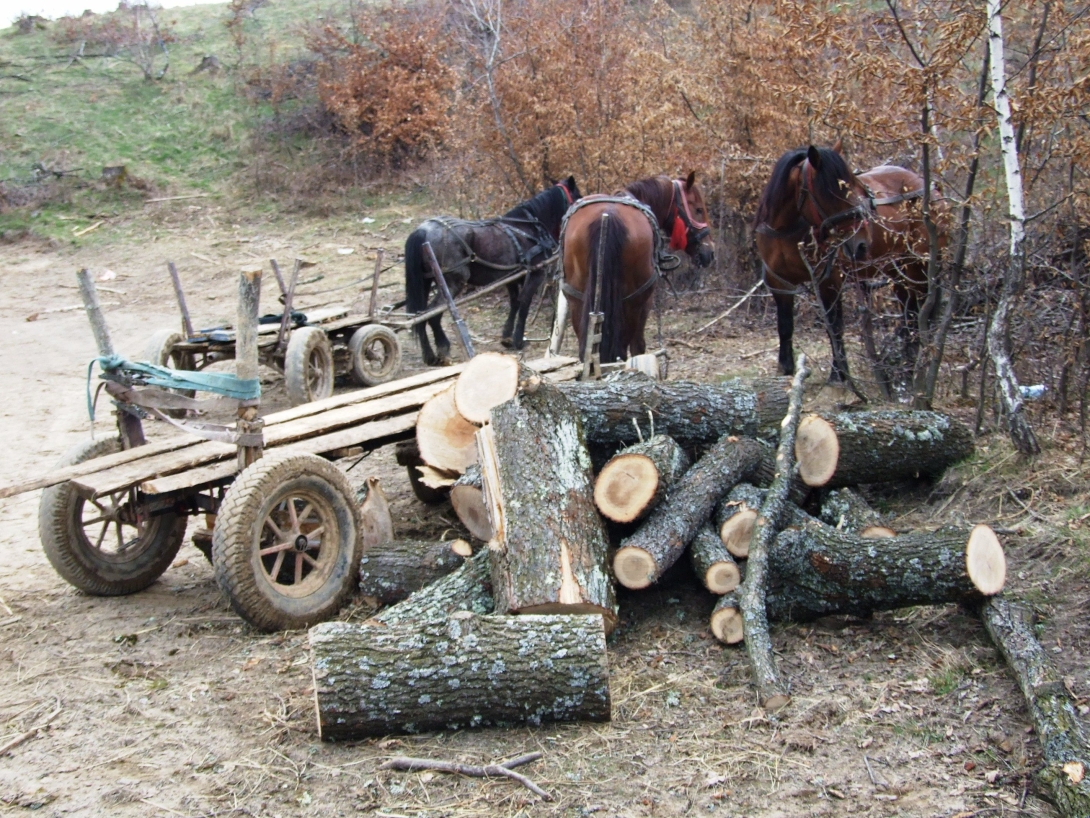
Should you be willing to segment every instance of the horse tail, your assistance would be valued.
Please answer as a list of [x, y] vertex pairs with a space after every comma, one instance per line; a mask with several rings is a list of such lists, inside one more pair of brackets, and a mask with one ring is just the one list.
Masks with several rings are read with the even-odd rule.
[[[615, 214], [605, 220], [607, 226], [602, 230], [603, 219], [599, 217], [588, 228], [588, 244], [590, 255], [590, 280], [585, 305], [586, 313], [592, 311], [597, 298], [596, 288], [601, 287], [600, 307], [604, 316], [600, 346], [600, 359], [603, 364], [621, 359], [624, 355], [622, 326], [624, 293], [623, 284], [622, 253], [628, 238], [627, 228]], [[602, 261], [600, 270], [597, 263], [600, 257]], [[587, 333], [583, 333], [585, 343]]]
[[410, 314], [418, 313], [426, 310], [430, 289], [430, 280], [426, 275], [422, 247], [426, 240], [425, 230], [418, 228], [409, 235], [406, 241], [404, 253], [406, 304], [406, 311]]

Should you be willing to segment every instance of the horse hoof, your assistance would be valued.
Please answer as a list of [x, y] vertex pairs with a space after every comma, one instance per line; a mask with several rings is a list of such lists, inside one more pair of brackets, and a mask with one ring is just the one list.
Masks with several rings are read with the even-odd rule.
[[514, 343], [511, 337], [503, 337], [500, 341], [501, 345], [506, 348], [510, 349], [515, 347]]

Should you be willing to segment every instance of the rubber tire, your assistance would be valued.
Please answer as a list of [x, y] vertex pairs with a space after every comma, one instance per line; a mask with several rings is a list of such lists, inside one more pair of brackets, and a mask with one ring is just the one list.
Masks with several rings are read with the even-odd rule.
[[[175, 354], [173, 349], [178, 343], [183, 343], [186, 339], [182, 333], [168, 329], [158, 330], [148, 341], [140, 359], [155, 365], [190, 371], [194, 368], [187, 356], [181, 353]], [[183, 418], [187, 415], [185, 409], [163, 409], [164, 414], [177, 418]], [[170, 391], [185, 397], [192, 398], [196, 395], [194, 390], [175, 389]]]
[[[343, 473], [329, 462], [314, 454], [269, 454], [247, 467], [230, 487], [220, 507], [213, 533], [212, 560], [217, 581], [236, 613], [255, 627], [264, 631], [305, 628], [334, 616], [353, 594], [358, 583], [360, 561], [363, 551], [361, 518], [354, 491]], [[316, 591], [304, 597], [290, 597], [281, 593], [266, 579], [258, 551], [261, 524], [283, 490], [295, 486], [305, 488], [322, 496], [332, 507], [338, 523], [337, 553], [329, 577]]]
[[[322, 330], [316, 327], [303, 327], [293, 331], [290, 336], [285, 356], [284, 374], [287, 393], [292, 407], [329, 397], [333, 394], [334, 376], [334, 360], [332, 346], [328, 338]], [[308, 377], [311, 358], [316, 355], [324, 371], [322, 379], [317, 389], [313, 389]]]
[[[380, 324], [370, 324], [358, 328], [350, 338], [348, 347], [350, 355], [352, 379], [358, 384], [365, 387], [378, 385], [387, 382], [397, 373], [401, 365], [401, 349], [399, 341], [394, 331]], [[366, 359], [366, 350], [377, 341], [383, 348], [385, 355], [382, 367], [377, 371], [369, 365]]]
[[[68, 482], [44, 489], [39, 506], [39, 532], [44, 551], [50, 563], [63, 579], [81, 591], [96, 596], [126, 595], [140, 591], [153, 584], [172, 563], [184, 540], [187, 516], [170, 513], [159, 516], [152, 543], [129, 563], [106, 562], [78, 538], [76, 528], [84, 501]], [[60, 467], [73, 465], [122, 450], [118, 438], [103, 438], [81, 443], [69, 450], [56, 465]]]

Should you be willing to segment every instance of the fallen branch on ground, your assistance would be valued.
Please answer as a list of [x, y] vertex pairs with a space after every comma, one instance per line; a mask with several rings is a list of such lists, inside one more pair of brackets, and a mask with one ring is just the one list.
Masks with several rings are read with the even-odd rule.
[[544, 756], [541, 752], [533, 752], [502, 763], [481, 766], [436, 760], [407, 757], [396, 757], [379, 766], [378, 770], [395, 770], [412, 771], [425, 770], [458, 774], [475, 777], [506, 777], [516, 781], [546, 801], [554, 801], [553, 797], [526, 777], [513, 771], [513, 767], [520, 766], [538, 760]]

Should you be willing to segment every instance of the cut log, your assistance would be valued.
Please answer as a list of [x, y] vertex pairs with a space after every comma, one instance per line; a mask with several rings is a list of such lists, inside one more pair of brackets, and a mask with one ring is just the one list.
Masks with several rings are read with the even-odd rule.
[[883, 411], [809, 415], [800, 423], [795, 451], [801, 479], [809, 486], [826, 486], [831, 488], [940, 475], [946, 468], [972, 454], [974, 448], [972, 432], [965, 425], [950, 417], [936, 412], [885, 410]]
[[712, 526], [708, 524], [700, 528], [689, 547], [689, 555], [695, 573], [708, 590], [716, 594], [725, 594], [734, 590], [739, 584], [741, 577], [740, 571], [735, 561]]
[[[459, 519], [470, 533], [478, 539], [487, 542], [492, 539], [493, 534], [484, 500], [481, 474], [479, 465], [475, 464], [467, 469], [466, 473], [457, 479], [450, 490], [450, 498], [452, 506]], [[483, 353], [472, 360], [483, 357]]]
[[1003, 549], [993, 530], [986, 525], [946, 527], [933, 532], [918, 532], [882, 539], [867, 539], [835, 529], [811, 518], [804, 526], [780, 532], [770, 556], [770, 575], [775, 583], [768, 596], [768, 616], [773, 619], [802, 621], [833, 614], [868, 616], [873, 612], [923, 604], [975, 603], [1002, 590], [1007, 573]]
[[881, 517], [860, 494], [849, 488], [829, 491], [822, 500], [819, 516], [822, 521], [840, 530], [850, 533], [856, 533], [865, 538], [880, 536], [893, 536], [894, 532], [881, 524]]
[[1031, 612], [1024, 606], [997, 595], [981, 606], [981, 616], [987, 631], [1007, 662], [1024, 696], [1033, 725], [1041, 745], [1045, 765], [1038, 775], [1044, 793], [1056, 806], [1065, 818], [1084, 818], [1090, 814], [1090, 743], [1062, 679], [1049, 663], [1047, 655], [1034, 634]]
[[406, 467], [414, 495], [425, 504], [434, 505], [446, 501], [449, 495], [449, 487], [433, 488], [424, 482], [420, 469], [426, 465], [420, 456], [417, 442], [415, 438], [399, 442], [395, 447], [395, 459], [398, 464]]
[[748, 556], [754, 521], [767, 492], [748, 483], [741, 483], [731, 489], [730, 493], [717, 505], [714, 518], [717, 532], [727, 551], [736, 558], [743, 559]]
[[745, 383], [736, 381], [720, 384], [706, 384], [682, 381], [660, 382], [634, 371], [624, 371], [600, 381], [570, 382], [558, 385], [580, 411], [587, 442], [626, 445], [638, 442], [639, 437], [632, 421], [637, 423], [644, 438], [657, 434], [667, 434], [683, 446], [713, 444], [725, 435], [756, 437], [775, 436], [779, 422], [786, 410], [786, 390], [789, 380], [781, 378]]
[[367, 621], [378, 625], [393, 626], [403, 624], [440, 622], [461, 610], [483, 615], [492, 613], [494, 609], [491, 583], [490, 558], [487, 549], [483, 549], [467, 560], [458, 569], [416, 592], [403, 601], [386, 608]]
[[[776, 477], [776, 441], [771, 442], [761, 441], [764, 454], [760, 462], [751, 476], [750, 482], [755, 486], [761, 488], [769, 488]], [[803, 506], [810, 492], [811, 488], [803, 482], [796, 472], [792, 476], [788, 490], [788, 501], [795, 506]]]
[[761, 447], [755, 440], [725, 437], [709, 449], [702, 458], [687, 471], [670, 492], [670, 496], [654, 510], [646, 521], [634, 534], [623, 540], [613, 559], [614, 574], [623, 586], [633, 589], [646, 588], [660, 578], [664, 572], [674, 564], [711, 515], [717, 502], [737, 483], [746, 479], [761, 457]]
[[463, 539], [441, 542], [413, 540], [393, 540], [384, 542], [365, 551], [360, 563], [360, 591], [364, 596], [373, 598], [381, 604], [388, 604], [404, 600], [416, 591], [459, 568], [472, 553], [472, 547]]
[[714, 607], [710, 620], [710, 629], [715, 638], [726, 644], [737, 644], [742, 642], [744, 638], [744, 625], [737, 593], [732, 592], [721, 596]]
[[691, 465], [690, 459], [683, 449], [671, 438], [665, 435], [655, 435], [646, 441], [623, 449], [604, 465], [595, 481], [594, 498], [599, 511], [610, 520], [620, 523], [629, 523], [641, 519], [659, 504], [668, 491]]
[[552, 721], [609, 721], [611, 708], [603, 617], [593, 615], [481, 616], [465, 612], [438, 623], [410, 623], [384, 628], [364, 623], [325, 622], [311, 629], [309, 636], [320, 738], [331, 740], [482, 726], [538, 725]]
[[490, 409], [518, 395], [520, 385], [541, 377], [524, 366], [514, 356], [491, 352], [483, 352], [474, 357], [466, 366], [455, 384], [454, 400], [458, 412], [468, 421], [479, 426], [488, 422]]
[[483, 487], [494, 539], [490, 545], [494, 594], [497, 613], [599, 613], [605, 618], [606, 632], [613, 630], [617, 614], [615, 594], [607, 566], [607, 538], [604, 524], [594, 505], [589, 459], [575, 406], [553, 385], [542, 381], [532, 393], [521, 392], [518, 397], [491, 409], [490, 422], [478, 432]]
[[454, 400], [454, 387], [452, 386], [428, 400], [421, 408], [416, 422], [416, 434], [419, 454], [424, 463], [436, 469], [457, 474], [463, 473], [469, 465], [477, 462], [475, 435], [478, 427], [464, 419], [458, 412]]

